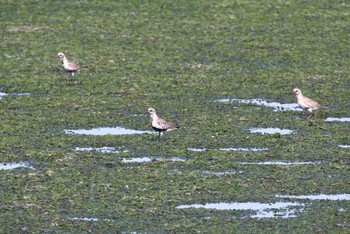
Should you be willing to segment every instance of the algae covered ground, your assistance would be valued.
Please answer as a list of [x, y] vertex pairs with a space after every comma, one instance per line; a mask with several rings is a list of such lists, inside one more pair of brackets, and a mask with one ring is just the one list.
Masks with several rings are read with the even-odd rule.
[[[280, 1], [276, 0], [256, 1], [243, 0], [163, 1], [0, 1], [1, 50], [0, 78], [0, 233], [320, 233], [348, 233], [350, 226], [350, 129], [349, 125], [350, 69], [350, 1]], [[68, 130], [121, 127], [141, 131], [152, 131], [146, 111], [153, 106], [161, 117], [179, 124], [180, 129], [168, 132], [159, 141], [156, 134], [107, 134], [101, 135], [69, 134]], [[290, 91], [298, 86], [304, 94], [328, 106], [309, 119], [301, 111], [291, 110], [282, 111], [252, 103], [218, 102], [222, 98], [247, 100], [260, 98], [268, 102], [295, 103]], [[211, 203], [238, 203], [275, 204], [280, 202], [292, 203], [298, 208], [268, 209], [269, 216], [254, 208], [234, 209], [179, 208], [183, 205], [205, 205]], [[69, 78], [56, 56], [59, 51], [86, 69]], [[249, 132], [251, 128], [276, 128], [294, 130], [291, 134], [262, 134]], [[329, 195], [328, 199], [311, 199], [280, 196], [317, 196], [322, 194]], [[11, 170], [3, 168], [11, 163], [23, 163], [21, 167]], [[136, 158], [151, 159], [145, 162], [125, 162]], [[343, 193], [343, 198], [333, 200], [329, 198]], [[330, 117], [343, 121], [324, 121]], [[273, 165], [258, 164], [270, 161]]]

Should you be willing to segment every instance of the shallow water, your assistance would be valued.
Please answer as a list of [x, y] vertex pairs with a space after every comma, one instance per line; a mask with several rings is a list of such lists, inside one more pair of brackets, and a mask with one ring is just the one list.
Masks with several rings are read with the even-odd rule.
[[255, 133], [268, 134], [274, 134], [278, 133], [282, 135], [292, 134], [296, 132], [296, 130], [283, 129], [277, 128], [251, 128], [249, 129], [251, 133]]
[[0, 92], [0, 99], [4, 96], [21, 96], [30, 95], [30, 93], [13, 93], [11, 94]]
[[329, 117], [325, 119], [325, 122], [350, 122], [350, 117], [334, 118], [336, 117]]
[[74, 221], [81, 221], [92, 222], [103, 221], [107, 221], [114, 222], [114, 220], [110, 219], [103, 219], [95, 218], [79, 217], [74, 217], [70, 218], [66, 218], [69, 220]]
[[145, 134], [143, 133], [155, 134], [155, 132], [147, 131], [135, 130], [131, 129], [127, 129], [123, 127], [100, 127], [102, 128], [85, 129], [69, 130], [67, 129], [63, 131], [67, 134], [73, 134], [92, 135], [98, 136], [105, 135], [120, 135], [139, 134]]
[[267, 148], [219, 148], [220, 151], [250, 151], [255, 152], [262, 151], [266, 151], [269, 149]]
[[4, 96], [9, 95], [6, 93], [0, 92], [0, 99]]
[[[266, 151], [269, 149], [267, 148], [254, 148], [256, 147], [250, 148], [246, 148], [241, 147], [237, 148], [220, 148], [217, 150], [224, 151], [250, 151], [255, 152], [262, 151]], [[203, 152], [208, 150], [209, 149], [201, 148], [187, 148], [187, 150], [195, 152]]]
[[258, 212], [250, 217], [257, 218], [265, 218], [282, 217], [286, 218], [291, 217], [295, 217], [296, 211], [302, 211], [299, 209], [305, 206], [303, 203], [293, 202], [283, 202], [269, 203], [249, 202], [245, 202], [239, 203], [241, 202], [226, 203], [223, 202], [219, 203], [208, 203], [203, 205], [199, 204], [185, 205], [180, 205], [176, 207], [176, 209], [197, 208], [211, 209], [222, 210], [253, 210]]
[[303, 212], [304, 209], [302, 208], [299, 208], [295, 209], [290, 209], [282, 211], [258, 211], [256, 215], [253, 215], [250, 217], [255, 218], [273, 218], [277, 217], [282, 218], [288, 218], [297, 217], [296, 213], [299, 212]]
[[207, 170], [204, 170], [200, 172], [204, 174], [220, 175], [230, 175], [239, 173], [240, 174], [245, 172], [242, 171], [236, 171], [232, 170], [222, 171], [216, 172]]
[[0, 170], [12, 170], [18, 168], [26, 168], [34, 170], [36, 169], [28, 163], [26, 162], [20, 162], [18, 163], [0, 163]]
[[119, 150], [114, 147], [101, 147], [97, 148], [89, 147], [77, 147], [76, 146], [75, 151], [80, 152], [88, 152], [95, 151], [101, 153], [127, 153], [130, 151], [128, 150]]
[[31, 93], [27, 93], [20, 92], [16, 93], [13, 93], [8, 95], [15, 96], [24, 96], [31, 95]]
[[302, 111], [302, 109], [295, 103], [285, 103], [285, 104], [277, 102], [269, 102], [264, 99], [220, 99], [216, 101], [219, 102], [232, 102], [248, 104], [252, 104], [265, 107], [272, 108], [275, 110], [273, 111]]
[[298, 162], [294, 162], [276, 161], [267, 161], [265, 162], [239, 162], [239, 164], [248, 165], [274, 165], [287, 166], [300, 165], [304, 165], [319, 164], [323, 162], [318, 161], [310, 161]]
[[188, 151], [199, 152], [203, 152], [207, 150], [207, 149], [202, 148], [204, 149], [198, 148], [187, 148]]
[[122, 162], [127, 163], [136, 163], [151, 162], [153, 159], [149, 157], [137, 157], [135, 158], [124, 158], [123, 157]]
[[160, 158], [142, 157], [137, 157], [133, 158], [124, 158], [123, 157], [122, 162], [127, 163], [140, 163], [156, 161], [160, 161], [167, 162], [165, 161], [172, 162], [182, 162], [186, 161], [185, 159], [176, 157], [166, 158]]
[[350, 201], [350, 194], [320, 194], [316, 195], [275, 195], [276, 197], [280, 198], [284, 198], [301, 199], [318, 200], [343, 200]]
[[180, 205], [176, 207], [177, 209], [194, 208], [216, 209], [219, 210], [252, 210], [271, 209], [277, 209], [284, 208], [290, 206], [303, 206], [303, 204], [302, 203], [284, 202], [268, 203], [252, 202], [233, 202], [231, 203], [222, 202], [218, 203], [208, 203], [203, 205], [201, 204], [184, 205]]

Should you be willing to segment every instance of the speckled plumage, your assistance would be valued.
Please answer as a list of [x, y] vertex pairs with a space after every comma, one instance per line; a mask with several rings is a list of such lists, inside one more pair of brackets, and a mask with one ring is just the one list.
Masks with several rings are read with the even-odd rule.
[[301, 108], [310, 112], [310, 113], [314, 110], [316, 110], [324, 107], [317, 102], [303, 95], [300, 89], [296, 88], [294, 89], [293, 90], [293, 95], [296, 97], [297, 103]]
[[68, 60], [65, 55], [61, 52], [57, 54], [57, 58], [61, 61], [65, 71], [71, 73], [74, 77], [74, 73], [80, 71], [81, 69], [81, 67], [79, 65], [69, 61]]
[[148, 113], [150, 114], [151, 124], [152, 128], [158, 132], [160, 137], [163, 132], [165, 132], [170, 131], [178, 128], [173, 124], [171, 122], [167, 122], [167, 121], [159, 117], [156, 113], [155, 109], [153, 108], [148, 108]]

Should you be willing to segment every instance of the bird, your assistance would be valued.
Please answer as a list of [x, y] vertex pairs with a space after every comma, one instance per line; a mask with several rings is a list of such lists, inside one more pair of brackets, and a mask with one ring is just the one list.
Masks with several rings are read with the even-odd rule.
[[69, 61], [68, 60], [64, 54], [65, 53], [59, 52], [57, 55], [57, 59], [61, 61], [65, 71], [68, 72], [74, 76], [74, 73], [80, 71], [82, 67], [77, 64]]
[[148, 107], [148, 112], [150, 115], [151, 125], [153, 129], [159, 133], [159, 138], [161, 137], [163, 133], [169, 131], [174, 130], [179, 128], [170, 122], [167, 122], [167, 121], [163, 119], [158, 116], [155, 109], [151, 107], [149, 109]]
[[322, 108], [326, 108], [326, 106], [324, 106], [313, 100], [303, 95], [300, 89], [296, 88], [294, 88], [292, 93], [295, 97], [297, 101], [297, 104], [304, 110], [310, 112], [308, 119], [311, 117], [311, 114], [313, 110], [317, 110]]

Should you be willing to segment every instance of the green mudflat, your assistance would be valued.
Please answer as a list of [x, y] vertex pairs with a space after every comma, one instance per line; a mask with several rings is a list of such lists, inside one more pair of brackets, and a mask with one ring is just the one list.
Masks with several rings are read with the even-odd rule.
[[[349, 116], [350, 76], [350, 5], [345, 1], [189, 1], [0, 1], [1, 50], [0, 101], [0, 233], [265, 233], [347, 233], [350, 226], [349, 178], [350, 152]], [[315, 112], [311, 118], [294, 108], [295, 101], [291, 93], [294, 87], [300, 88], [305, 95], [329, 107]], [[153, 132], [146, 112], [149, 107], [155, 108], [160, 117], [179, 125], [179, 129], [165, 133], [161, 140]], [[85, 68], [71, 77], [56, 58], [57, 52], [63, 52], [70, 59]], [[273, 102], [280, 103], [283, 108], [272, 107]], [[222, 99], [236, 100], [223, 103]]]

